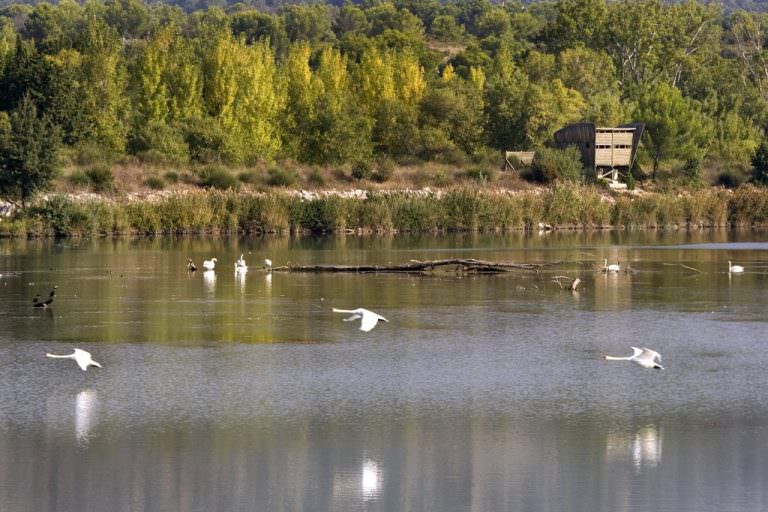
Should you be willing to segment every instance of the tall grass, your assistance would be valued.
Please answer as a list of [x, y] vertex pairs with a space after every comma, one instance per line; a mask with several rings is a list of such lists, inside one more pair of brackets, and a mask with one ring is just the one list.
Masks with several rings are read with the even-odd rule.
[[169, 194], [143, 200], [98, 200], [78, 201], [63, 195], [52, 196], [12, 218], [0, 221], [0, 236], [62, 236], [85, 237], [118, 235], [236, 233], [337, 233], [351, 230], [382, 233], [399, 232], [496, 231], [534, 229], [540, 221], [559, 228], [590, 229], [611, 227], [634, 228], [748, 226], [768, 223], [768, 189], [746, 186], [735, 190], [705, 189], [683, 194], [674, 193], [608, 196], [595, 188], [573, 185], [558, 185], [545, 191], [505, 192], [470, 186], [457, 187], [441, 193], [378, 192], [369, 194], [365, 199], [329, 195], [307, 200], [287, 193], [241, 194], [236, 191], [212, 189], [181, 194]]

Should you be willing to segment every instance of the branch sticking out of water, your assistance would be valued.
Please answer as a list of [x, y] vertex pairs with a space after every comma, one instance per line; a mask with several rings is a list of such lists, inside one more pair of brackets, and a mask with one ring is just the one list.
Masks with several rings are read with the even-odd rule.
[[377, 265], [315, 265], [274, 267], [273, 271], [301, 272], [358, 273], [418, 273], [431, 272], [438, 269], [464, 273], [502, 273], [522, 270], [538, 272], [543, 268], [557, 265], [563, 262], [543, 263], [526, 263], [496, 262], [473, 259], [443, 259], [441, 260], [429, 260], [425, 261], [413, 260], [403, 264]]
[[697, 269], [683, 264], [677, 263], [678, 264], [670, 263], [663, 263], [663, 265], [668, 266], [679, 266], [684, 268], [690, 270], [694, 271], [698, 273], [702, 273], [703, 272]]

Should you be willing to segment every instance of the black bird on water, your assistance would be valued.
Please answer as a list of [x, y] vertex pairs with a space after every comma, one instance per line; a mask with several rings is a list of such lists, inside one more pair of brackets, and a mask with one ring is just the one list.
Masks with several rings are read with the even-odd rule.
[[38, 308], [46, 308], [53, 303], [56, 294], [56, 290], [59, 286], [54, 286], [49, 295], [49, 297], [47, 300], [43, 301], [40, 300], [40, 296], [39, 294], [34, 297], [32, 303], [33, 303], [33, 307]]
[[190, 272], [195, 272], [197, 269], [196, 265], [193, 263], [192, 259], [189, 259], [188, 257], [187, 270]]

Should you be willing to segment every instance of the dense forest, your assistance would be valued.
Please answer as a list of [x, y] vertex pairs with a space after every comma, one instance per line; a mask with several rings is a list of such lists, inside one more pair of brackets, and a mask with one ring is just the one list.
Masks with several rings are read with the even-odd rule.
[[[697, 178], [702, 168], [747, 174], [757, 153], [768, 159], [764, 142], [768, 119], [768, 52], [764, 47], [768, 15], [740, 10], [726, 13], [718, 4], [693, 1], [669, 4], [656, 0], [565, 0], [554, 2], [492, 4], [485, 0], [404, 0], [333, 4], [195, 6], [201, 9], [128, 0], [74, 2], [65, 0], [57, 4], [11, 5], [0, 8], [0, 165], [4, 170], [0, 185], [11, 180], [10, 171], [44, 175], [53, 166], [51, 150], [60, 144], [74, 160], [97, 156], [106, 160], [132, 155], [144, 162], [173, 164], [216, 162], [238, 165], [287, 159], [314, 164], [351, 164], [363, 169], [378, 157], [395, 162], [451, 161], [505, 149], [532, 149], [550, 145], [553, 132], [571, 122], [590, 121], [609, 126], [634, 121], [646, 123], [641, 163], [647, 172], [662, 170]], [[15, 193], [23, 198], [34, 193], [34, 183]]]

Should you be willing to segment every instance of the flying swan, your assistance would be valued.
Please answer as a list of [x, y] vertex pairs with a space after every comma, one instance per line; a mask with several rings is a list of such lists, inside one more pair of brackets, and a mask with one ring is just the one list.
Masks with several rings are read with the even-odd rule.
[[102, 368], [101, 364], [93, 360], [91, 354], [87, 351], [77, 348], [76, 348], [72, 354], [60, 355], [46, 353], [46, 356], [50, 358], [59, 358], [74, 359], [82, 370], [86, 371], [89, 366], [96, 366], [94, 367]]
[[353, 315], [343, 320], [348, 322], [362, 319], [360, 330], [367, 332], [372, 330], [377, 324], [380, 319], [385, 322], [389, 322], [387, 319], [369, 310], [362, 308], [351, 310], [332, 308], [332, 311], [336, 313], [348, 313]]
[[661, 365], [661, 355], [657, 352], [651, 349], [643, 347], [644, 348], [631, 347], [633, 351], [633, 355], [625, 357], [607, 356], [609, 355], [603, 356], [607, 360], [611, 360], [618, 361], [622, 360], [631, 361], [645, 368], [664, 369]]

